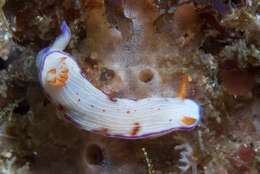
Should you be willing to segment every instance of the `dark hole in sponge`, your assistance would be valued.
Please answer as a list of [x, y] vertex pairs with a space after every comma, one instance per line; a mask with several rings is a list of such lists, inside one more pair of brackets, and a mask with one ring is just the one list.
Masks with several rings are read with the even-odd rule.
[[101, 164], [104, 158], [102, 150], [103, 149], [99, 148], [101, 147], [95, 144], [92, 144], [88, 146], [86, 152], [86, 159], [88, 163], [93, 165], [97, 165]]
[[100, 80], [103, 81], [108, 81], [112, 80], [115, 76], [115, 72], [114, 71], [107, 68], [103, 68], [101, 71]]
[[17, 107], [15, 107], [13, 112], [17, 114], [19, 114], [23, 115], [27, 113], [30, 109], [30, 107], [27, 101], [25, 100], [21, 100], [23, 101], [19, 102]]
[[140, 71], [139, 76], [139, 80], [140, 80], [146, 83], [152, 80], [154, 75], [153, 76], [153, 72], [149, 69], [142, 69], [144, 70]]
[[0, 56], [0, 71], [6, 68], [6, 63]]

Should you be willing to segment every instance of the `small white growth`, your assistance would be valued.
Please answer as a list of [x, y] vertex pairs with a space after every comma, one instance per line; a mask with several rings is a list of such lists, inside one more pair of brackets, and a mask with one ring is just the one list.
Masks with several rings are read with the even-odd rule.
[[0, 173], [3, 174], [28, 174], [29, 170], [29, 163], [27, 163], [23, 166], [19, 168], [18, 169], [15, 165], [16, 158], [14, 157], [12, 157], [12, 158], [1, 161], [0, 162]]
[[197, 170], [197, 164], [195, 160], [193, 158], [193, 150], [191, 146], [192, 145], [186, 144], [181, 144], [183, 145], [179, 145], [175, 146], [175, 150], [183, 150], [180, 153], [181, 159], [180, 157], [179, 162], [182, 164], [179, 167], [180, 171], [181, 169], [181, 174], [183, 174], [187, 172], [191, 167], [192, 171], [192, 174], [196, 174], [198, 173]]
[[15, 161], [15, 158], [11, 158], [10, 160], [6, 160], [5, 163], [5, 165], [4, 163], [0, 170], [0, 173], [7, 174], [12, 174], [13, 173], [12, 168], [13, 165]]
[[132, 19], [136, 18], [137, 14], [136, 13], [133, 9], [133, 7], [132, 7], [128, 4], [126, 3], [128, 2], [124, 3], [124, 8], [123, 6], [124, 12], [124, 16], [130, 19]]

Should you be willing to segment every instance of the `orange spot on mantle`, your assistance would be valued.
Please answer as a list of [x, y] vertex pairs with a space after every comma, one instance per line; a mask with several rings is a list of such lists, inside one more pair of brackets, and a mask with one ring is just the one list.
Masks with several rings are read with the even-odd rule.
[[192, 117], [186, 116], [184, 116], [181, 121], [186, 125], [193, 125], [196, 121], [196, 119]]
[[134, 122], [134, 125], [131, 131], [130, 130], [130, 135], [133, 136], [137, 135], [140, 131], [141, 128], [140, 123], [136, 122], [135, 124]]

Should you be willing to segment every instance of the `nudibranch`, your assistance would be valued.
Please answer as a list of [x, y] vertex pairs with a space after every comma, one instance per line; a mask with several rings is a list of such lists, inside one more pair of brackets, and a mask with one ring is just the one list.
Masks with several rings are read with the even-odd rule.
[[42, 50], [38, 53], [36, 62], [39, 72], [39, 80], [44, 90], [54, 103], [63, 110], [65, 118], [76, 124], [79, 128], [111, 137], [127, 139], [137, 139], [158, 136], [177, 130], [189, 130], [197, 126], [200, 121], [200, 107], [195, 101], [181, 97], [172, 98], [156, 97], [151, 97], [138, 100], [133, 100], [125, 98], [117, 98], [113, 99], [91, 84], [87, 79], [74, 59], [70, 54], [63, 52], [69, 42], [71, 37], [71, 33], [69, 28], [64, 20], [61, 25], [62, 32], [50, 46]]

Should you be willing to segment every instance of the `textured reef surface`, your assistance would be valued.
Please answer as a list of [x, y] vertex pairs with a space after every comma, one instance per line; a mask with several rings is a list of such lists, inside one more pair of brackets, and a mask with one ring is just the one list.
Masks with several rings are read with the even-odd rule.
[[[204, 174], [260, 174], [260, 0], [112, 0], [0, 0], [1, 9], [0, 14], [0, 174], [145, 174], [177, 174], [181, 173]], [[62, 20], [66, 20], [72, 31], [72, 39], [66, 51], [73, 55], [93, 85], [113, 97], [119, 97], [139, 99], [151, 96], [176, 97], [183, 76], [188, 76], [189, 80], [185, 86], [186, 96], [198, 102], [202, 109], [202, 120], [198, 127], [190, 131], [174, 132], [161, 137], [133, 141], [108, 138], [81, 130], [65, 120], [56, 112], [57, 108], [49, 101], [39, 84], [35, 61], [35, 57], [40, 49], [47, 46], [59, 34], [59, 26]]]

